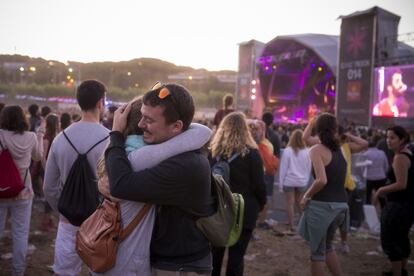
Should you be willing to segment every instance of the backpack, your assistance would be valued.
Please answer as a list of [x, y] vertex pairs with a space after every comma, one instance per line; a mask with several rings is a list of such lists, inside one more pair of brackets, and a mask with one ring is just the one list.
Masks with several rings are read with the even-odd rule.
[[237, 193], [232, 193], [229, 186], [221, 175], [213, 174], [212, 177], [212, 195], [215, 201], [215, 207], [216, 211], [212, 215], [205, 217], [201, 217], [196, 220], [196, 224], [198, 228], [215, 247], [229, 247], [234, 245], [238, 240], [240, 236], [243, 224], [244, 210], [244, 200], [242, 195]]
[[86, 153], [82, 154], [77, 150], [64, 131], [61, 132], [78, 155], [69, 172], [59, 199], [58, 204], [58, 210], [72, 225], [79, 226], [96, 210], [99, 204], [99, 194], [97, 184], [97, 178], [90, 165], [87, 158], [88, 153], [99, 144], [108, 138], [108, 136], [98, 142], [89, 149]]
[[82, 223], [76, 235], [76, 251], [84, 263], [94, 272], [99, 273], [103, 273], [115, 266], [118, 246], [122, 241], [126, 239], [148, 212], [151, 208], [151, 204], [145, 204], [140, 210], [134, 219], [123, 230], [121, 226], [121, 215], [119, 205], [119, 203], [104, 199], [103, 203], [101, 204], [93, 214]]
[[213, 174], [214, 175], [218, 175], [222, 176], [226, 183], [230, 183], [230, 168], [229, 163], [233, 161], [234, 159], [238, 157], [239, 154], [238, 153], [234, 153], [228, 160], [221, 159], [221, 156], [217, 156], [216, 159], [216, 163], [213, 164], [211, 169]]
[[17, 196], [25, 187], [25, 182], [28, 171], [26, 169], [25, 179], [22, 181], [19, 171], [8, 149], [4, 147], [2, 143], [0, 142], [1, 149], [0, 158], [0, 198], [13, 198]]

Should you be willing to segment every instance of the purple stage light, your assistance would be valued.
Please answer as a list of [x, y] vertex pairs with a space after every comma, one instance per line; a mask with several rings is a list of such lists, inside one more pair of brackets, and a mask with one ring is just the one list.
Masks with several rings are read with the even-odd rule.
[[335, 97], [336, 93], [333, 91], [329, 90], [328, 92], [327, 90], [327, 95], [331, 97]]

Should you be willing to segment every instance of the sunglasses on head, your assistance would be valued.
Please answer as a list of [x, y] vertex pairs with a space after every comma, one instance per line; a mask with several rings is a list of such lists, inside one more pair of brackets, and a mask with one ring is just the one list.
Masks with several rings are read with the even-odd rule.
[[180, 119], [181, 117], [181, 115], [177, 107], [177, 102], [172, 92], [168, 89], [166, 85], [161, 83], [162, 82], [157, 81], [153, 87], [152, 87], [151, 91], [158, 90], [159, 88], [158, 97], [159, 99], [163, 100], [167, 98], [170, 98], [172, 102], [174, 110], [176, 111]]

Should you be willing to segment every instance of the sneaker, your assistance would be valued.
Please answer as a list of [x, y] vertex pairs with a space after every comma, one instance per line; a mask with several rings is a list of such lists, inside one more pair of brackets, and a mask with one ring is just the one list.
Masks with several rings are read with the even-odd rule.
[[296, 230], [292, 228], [282, 233], [286, 234], [284, 235], [293, 236], [297, 234], [297, 232], [295, 231]]
[[272, 228], [273, 227], [266, 222], [261, 222], [263, 223], [258, 223], [257, 226], [258, 228], [266, 230], [271, 230]]
[[339, 247], [339, 251], [345, 254], [346, 254], [350, 253], [350, 249], [347, 243], [345, 242], [341, 242]]
[[254, 232], [253, 232], [251, 237], [251, 241], [256, 241], [260, 240], [260, 237]]

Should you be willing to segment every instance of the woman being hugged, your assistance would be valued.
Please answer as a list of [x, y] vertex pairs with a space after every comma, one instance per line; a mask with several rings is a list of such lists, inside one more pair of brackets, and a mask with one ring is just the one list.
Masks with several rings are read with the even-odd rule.
[[303, 238], [309, 241], [311, 252], [311, 275], [315, 275], [320, 276], [325, 274], [324, 262], [326, 264], [333, 275], [341, 275], [341, 270], [332, 243], [336, 229], [340, 226], [344, 229], [348, 228], [349, 222], [347, 199], [344, 184], [346, 175], [347, 165], [341, 150], [337, 133], [337, 120], [332, 114], [324, 113], [319, 115], [316, 121], [316, 132], [319, 139], [320, 143], [313, 146], [310, 150], [310, 157], [315, 179], [301, 200], [300, 205], [304, 212], [299, 225], [299, 232]]
[[2, 111], [0, 115], [0, 152], [4, 149], [8, 149], [24, 183], [25, 188], [14, 198], [0, 198], [0, 236], [4, 230], [7, 213], [10, 211], [13, 254], [12, 275], [24, 275], [26, 264], [26, 253], [27, 251], [30, 223], [32, 202], [34, 194], [33, 192], [29, 168], [31, 160], [40, 161], [43, 154], [43, 137], [45, 130], [45, 124], [42, 120], [37, 133], [29, 132], [29, 125], [22, 109], [20, 106], [15, 105], [13, 106], [6, 106]]
[[381, 244], [384, 252], [388, 257], [392, 266], [392, 271], [383, 273], [383, 275], [407, 275], [406, 267], [408, 258], [411, 252], [410, 247], [409, 231], [413, 224], [414, 220], [414, 160], [413, 153], [409, 147], [410, 138], [408, 133], [402, 126], [394, 126], [387, 129], [387, 145], [395, 154], [393, 160], [392, 165], [387, 176], [389, 185], [379, 188], [375, 194], [373, 200], [373, 204], [377, 203], [378, 197], [386, 196], [387, 202], [381, 214]]
[[[254, 229], [259, 212], [262, 210], [266, 202], [266, 191], [264, 181], [264, 175], [263, 164], [255, 142], [250, 134], [245, 115], [240, 112], [234, 112], [227, 115], [220, 124], [216, 133], [211, 142], [211, 151], [212, 163], [214, 164], [217, 159], [230, 161], [230, 188], [233, 192], [242, 194], [245, 202], [244, 222], [242, 232], [239, 241], [229, 249], [226, 275], [243, 275], [244, 262], [243, 258]], [[213, 256], [213, 269], [212, 276], [220, 274], [225, 248], [217, 247], [212, 248]]]

